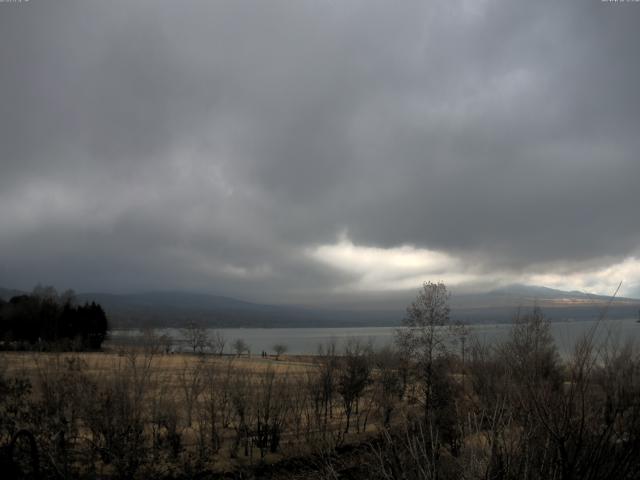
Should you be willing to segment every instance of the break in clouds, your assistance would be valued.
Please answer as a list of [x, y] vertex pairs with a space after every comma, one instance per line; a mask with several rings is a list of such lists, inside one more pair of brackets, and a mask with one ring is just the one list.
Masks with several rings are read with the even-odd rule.
[[337, 1], [34, 1], [0, 4], [0, 286], [30, 289], [37, 281], [80, 290], [127, 291], [157, 289], [189, 289], [282, 303], [353, 298], [374, 292], [414, 291], [423, 280], [442, 280], [459, 289], [486, 289], [515, 281], [608, 294], [623, 280], [621, 294], [640, 297], [640, 117], [640, 7], [633, 3], [615, 4], [594, 0], [561, 2], [455, 1], [439, 2]]

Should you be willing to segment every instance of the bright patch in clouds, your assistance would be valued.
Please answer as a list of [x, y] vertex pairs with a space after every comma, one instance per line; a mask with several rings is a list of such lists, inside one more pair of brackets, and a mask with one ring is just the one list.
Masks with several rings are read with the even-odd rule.
[[605, 267], [580, 270], [565, 274], [552, 272], [528, 276], [529, 283], [565, 290], [577, 290], [602, 294], [606, 295], [613, 294], [619, 283], [623, 282], [618, 295], [636, 297], [640, 295], [640, 259], [635, 257], [629, 257], [621, 261]]
[[316, 246], [306, 250], [307, 256], [320, 263], [347, 274], [347, 283], [336, 286], [336, 291], [391, 291], [412, 289], [426, 281], [442, 281], [451, 287], [456, 287], [487, 290], [488, 287], [516, 283], [538, 285], [565, 290], [576, 290], [607, 295], [613, 293], [621, 281], [622, 285], [619, 295], [635, 296], [640, 290], [640, 259], [633, 256], [600, 268], [574, 266], [570, 269], [560, 269], [549, 266], [542, 268], [531, 267], [531, 273], [524, 273], [510, 270], [496, 271], [486, 267], [475, 266], [459, 257], [444, 252], [407, 245], [385, 248], [353, 244], [346, 234], [342, 234], [336, 243]]
[[467, 271], [461, 260], [444, 252], [405, 245], [389, 248], [355, 245], [344, 233], [335, 244], [321, 245], [307, 250], [308, 256], [319, 262], [351, 275], [352, 281], [347, 285], [338, 286], [338, 290], [366, 291], [399, 290], [411, 289], [425, 281], [432, 279], [444, 281], [449, 284], [462, 284], [474, 281], [478, 275]]

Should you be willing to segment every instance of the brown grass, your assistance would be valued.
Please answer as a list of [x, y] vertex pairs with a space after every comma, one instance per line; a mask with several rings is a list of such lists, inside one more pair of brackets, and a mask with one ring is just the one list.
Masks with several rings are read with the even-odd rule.
[[[204, 361], [209, 366], [226, 367], [230, 361], [234, 369], [253, 374], [260, 374], [270, 369], [276, 373], [294, 376], [303, 375], [316, 368], [311, 357], [281, 356], [279, 360], [268, 358], [227, 355], [222, 356], [178, 353], [165, 355], [159, 354], [154, 355], [150, 367], [150, 373], [161, 377], [165, 386], [177, 384], [178, 375]], [[69, 352], [61, 353], [39, 352], [0, 352], [0, 369], [8, 376], [22, 376], [32, 380], [52, 366], [62, 364], [73, 359], [80, 359], [83, 365], [83, 372], [90, 376], [107, 376], [118, 371], [126, 364], [134, 360], [140, 366], [145, 360], [144, 352], [135, 352], [136, 354], [119, 352]]]

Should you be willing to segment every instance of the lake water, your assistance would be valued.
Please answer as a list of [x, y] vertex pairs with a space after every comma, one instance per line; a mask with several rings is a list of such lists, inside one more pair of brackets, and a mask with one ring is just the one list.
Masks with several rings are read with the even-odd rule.
[[[274, 344], [283, 344], [287, 346], [287, 354], [316, 354], [319, 346], [335, 341], [339, 350], [351, 339], [357, 339], [366, 342], [370, 342], [376, 347], [381, 347], [392, 343], [397, 327], [354, 327], [352, 328], [237, 328], [210, 329], [209, 333], [220, 332], [227, 341], [225, 349], [226, 353], [232, 353], [232, 345], [235, 340], [240, 339], [244, 340], [253, 354], [259, 354], [262, 350], [272, 353]], [[595, 338], [599, 344], [606, 339], [621, 344], [629, 340], [636, 342], [640, 339], [640, 325], [634, 318], [624, 320], [605, 320], [598, 325], [593, 321], [555, 322], [551, 324], [551, 331], [561, 354], [565, 355], [572, 351], [576, 341], [597, 326]], [[511, 324], [479, 324], [467, 326], [471, 335], [483, 343], [492, 344], [505, 339], [511, 328]], [[187, 347], [182, 329], [156, 329], [156, 335], [167, 334], [172, 338], [174, 351], [186, 351]], [[112, 344], [133, 342], [142, 334], [136, 330], [117, 330], [111, 333]]]

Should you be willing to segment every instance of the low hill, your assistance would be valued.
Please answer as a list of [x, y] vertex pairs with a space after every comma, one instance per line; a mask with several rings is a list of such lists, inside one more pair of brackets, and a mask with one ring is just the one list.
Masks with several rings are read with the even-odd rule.
[[113, 324], [119, 327], [136, 327], [148, 325], [171, 327], [181, 327], [190, 321], [209, 326], [224, 327], [321, 327], [392, 325], [399, 322], [398, 312], [382, 311], [361, 311], [339, 310], [263, 304], [248, 302], [229, 297], [183, 292], [147, 292], [149, 293], [119, 295], [96, 293], [81, 294], [77, 296], [79, 302], [94, 301], [102, 305], [108, 313]]

